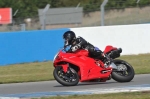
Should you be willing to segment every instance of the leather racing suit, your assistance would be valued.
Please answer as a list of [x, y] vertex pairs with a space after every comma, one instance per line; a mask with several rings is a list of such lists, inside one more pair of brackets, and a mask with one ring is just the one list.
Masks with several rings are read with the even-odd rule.
[[71, 45], [70, 50], [69, 48], [68, 52], [73, 52], [79, 49], [84, 49], [88, 50], [89, 54], [89, 57], [96, 59], [101, 59], [101, 60], [105, 59], [102, 54], [103, 52], [99, 49], [95, 47], [91, 44], [88, 42], [83, 38], [79, 36], [73, 41], [73, 43]]

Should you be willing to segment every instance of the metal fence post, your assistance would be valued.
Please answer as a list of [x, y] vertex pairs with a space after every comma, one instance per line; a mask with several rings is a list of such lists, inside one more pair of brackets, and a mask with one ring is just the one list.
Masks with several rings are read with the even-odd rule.
[[137, 3], [137, 7], [139, 7], [139, 4], [140, 0], [136, 0], [138, 1], [135, 3]]
[[108, 1], [109, 0], [104, 0], [100, 7], [101, 11], [101, 26], [104, 26], [104, 15], [105, 13], [104, 8]]
[[80, 3], [78, 3], [78, 6], [77, 4], [76, 9], [80, 6]]
[[136, 4], [137, 2], [137, 5], [140, 1], [141, 0], [137, 0]]
[[47, 4], [43, 11], [43, 23], [42, 21], [43, 25], [42, 23], [42, 29], [46, 30], [45, 29], [46, 19], [46, 13], [48, 10], [50, 6], [50, 4]]
[[[137, 16], [138, 18], [139, 10], [139, 4], [140, 0], [138, 0], [136, 1], [137, 7]], [[140, 23], [141, 22], [141, 18], [139, 18], [138, 23]]]
[[26, 29], [26, 24], [20, 24], [21, 26], [21, 31], [25, 31]]

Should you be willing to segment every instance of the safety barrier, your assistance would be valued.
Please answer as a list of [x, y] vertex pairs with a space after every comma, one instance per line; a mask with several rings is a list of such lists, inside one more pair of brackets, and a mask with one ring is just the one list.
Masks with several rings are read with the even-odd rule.
[[42, 30], [27, 31], [13, 32], [1, 32], [0, 35], [0, 66], [11, 64], [21, 63], [39, 61], [39, 62], [43, 61], [52, 60], [54, 56], [57, 52], [63, 46], [64, 40], [63, 42], [62, 36], [65, 31], [71, 30], [75, 32], [77, 36], [81, 36], [91, 43], [98, 47], [102, 50], [104, 50], [105, 46], [108, 45], [112, 45], [116, 47], [121, 47], [123, 50], [122, 55], [138, 54], [143, 53], [150, 53], [150, 46], [149, 41], [150, 35], [149, 31], [150, 27], [150, 24], [135, 24], [137, 25], [132, 25], [108, 26], [88, 27], [73, 28], [69, 29], [68, 28], [62, 29]]
[[42, 61], [53, 60], [53, 58], [56, 52], [62, 47], [63, 47], [63, 42], [62, 35], [64, 32], [70, 30], [67, 28], [63, 29], [59, 29], [45, 30], [24, 31], [16, 32], [1, 32], [0, 35], [0, 64], [1, 66], [11, 64], [21, 63], [39, 61], [39, 62]]
[[88, 41], [98, 47], [102, 50], [104, 50], [106, 45], [112, 45], [116, 47], [121, 47], [123, 50], [122, 55], [139, 54], [146, 53], [150, 53], [150, 46], [149, 42], [150, 36], [150, 24], [135, 24], [131, 25], [124, 25], [106, 26], [90, 27], [72, 28], [70, 29], [75, 32], [77, 36], [81, 36], [85, 38]]

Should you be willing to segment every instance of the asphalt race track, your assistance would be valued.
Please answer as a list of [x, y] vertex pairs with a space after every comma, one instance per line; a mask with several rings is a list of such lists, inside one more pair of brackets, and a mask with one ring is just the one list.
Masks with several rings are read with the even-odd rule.
[[61, 85], [55, 81], [34, 82], [27, 83], [23, 83], [5, 84], [0, 84], [0, 97], [14, 97], [21, 98], [38, 97], [47, 96], [64, 95], [82, 94], [105, 93], [112, 92], [119, 91], [117, 92], [126, 91], [133, 91], [146, 90], [150, 90], [150, 74], [144, 74], [142, 75], [135, 75], [134, 79], [130, 82], [126, 83], [119, 83], [113, 80], [110, 80], [104, 83], [100, 82], [86, 83], [80, 83], [76, 86], [66, 87]]

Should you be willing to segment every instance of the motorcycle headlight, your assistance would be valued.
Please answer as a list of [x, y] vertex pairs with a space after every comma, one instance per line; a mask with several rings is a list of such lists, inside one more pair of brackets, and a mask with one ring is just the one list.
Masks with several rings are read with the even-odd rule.
[[59, 53], [56, 53], [53, 59], [53, 63], [56, 58], [57, 58], [58, 54]]

